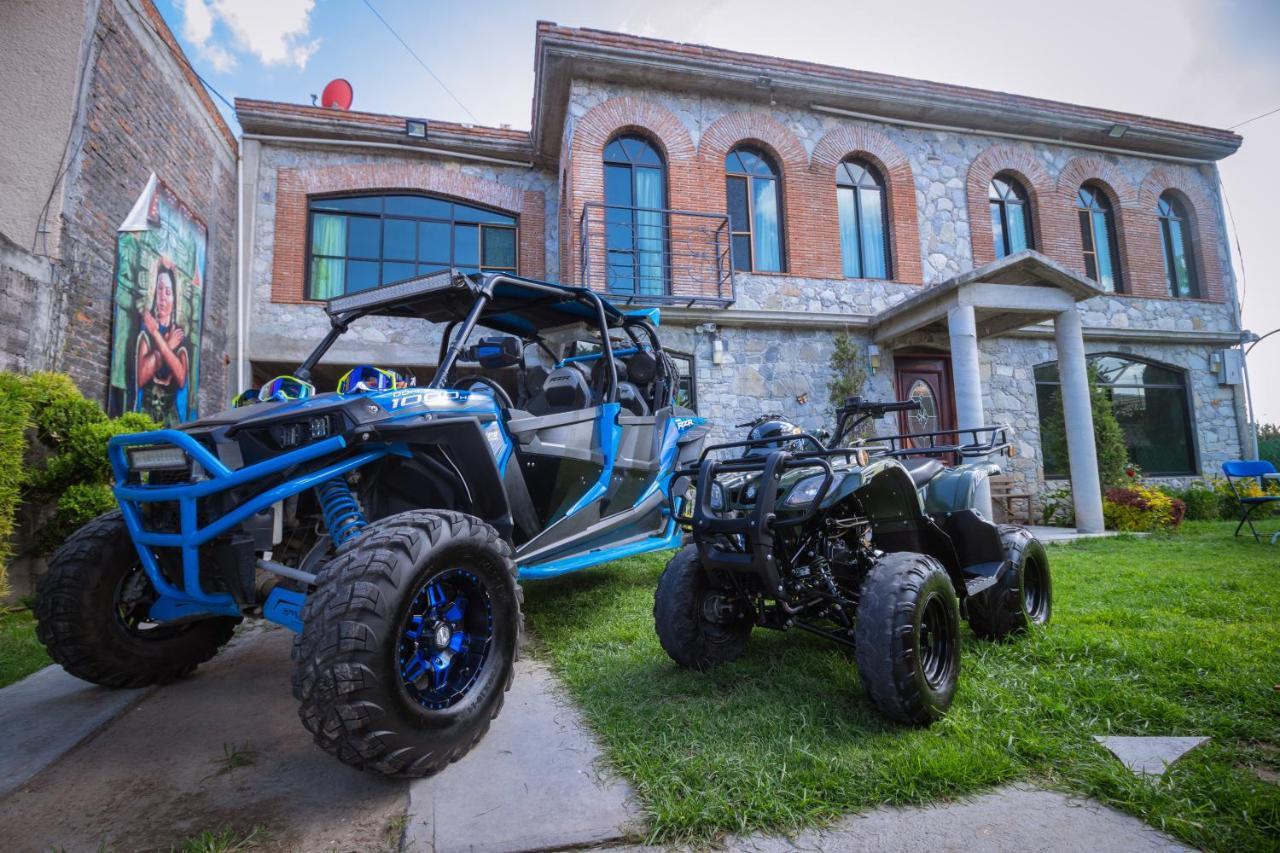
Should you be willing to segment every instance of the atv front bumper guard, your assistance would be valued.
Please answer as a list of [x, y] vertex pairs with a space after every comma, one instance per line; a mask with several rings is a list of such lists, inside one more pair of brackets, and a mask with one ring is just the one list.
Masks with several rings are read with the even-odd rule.
[[[198, 501], [232, 489], [245, 486], [280, 472], [340, 454], [349, 444], [344, 436], [333, 436], [234, 471], [191, 435], [175, 429], [115, 436], [108, 442], [108, 456], [116, 480], [113, 490], [143, 569], [159, 596], [149, 614], [157, 622], [167, 622], [186, 617], [212, 615], [241, 616], [240, 607], [229, 592], [205, 591], [200, 580], [200, 548], [231, 532], [251, 517], [292, 496], [395, 452], [391, 444], [371, 444], [356, 453], [267, 489], [201, 526], [199, 522]], [[188, 460], [193, 475], [186, 484], [131, 484], [128, 447], [167, 445], [179, 448]], [[296, 616], [305, 595], [277, 586], [263, 607], [264, 616], [296, 630], [300, 625]], [[160, 502], [178, 503], [179, 532], [164, 532], [145, 529], [142, 504]], [[170, 582], [158, 563], [155, 548], [176, 548], [181, 552], [182, 587]]]

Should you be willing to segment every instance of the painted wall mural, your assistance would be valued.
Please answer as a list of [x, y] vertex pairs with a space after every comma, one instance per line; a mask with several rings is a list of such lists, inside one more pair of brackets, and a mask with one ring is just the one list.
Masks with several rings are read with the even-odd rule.
[[207, 238], [206, 225], [154, 174], [117, 234], [112, 352], [108, 410], [113, 416], [128, 411], [142, 412], [169, 426], [196, 418], [203, 317]]

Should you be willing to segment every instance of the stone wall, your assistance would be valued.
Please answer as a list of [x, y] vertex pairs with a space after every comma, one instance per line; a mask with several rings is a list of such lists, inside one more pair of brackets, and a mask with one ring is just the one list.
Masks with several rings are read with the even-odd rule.
[[[858, 153], [883, 169], [888, 194], [895, 281], [937, 283], [991, 259], [990, 224], [982, 219], [971, 229], [972, 188], [967, 184], [972, 166], [980, 161], [993, 172], [1006, 168], [1030, 173], [1040, 185], [1031, 184], [1036, 246], [1055, 261], [1084, 274], [1072, 199], [1081, 181], [1102, 182], [1116, 203], [1121, 260], [1128, 292], [1153, 299], [1167, 295], [1154, 208], [1159, 192], [1172, 186], [1191, 200], [1196, 221], [1193, 238], [1207, 300], [1233, 304], [1234, 294], [1216, 171], [1212, 166], [1177, 166], [1139, 156], [1100, 154], [1063, 145], [1016, 142], [999, 137], [912, 128], [839, 117], [795, 108], [742, 102], [682, 92], [635, 88], [579, 79], [571, 85], [563, 157], [589, 156], [595, 149], [575, 142], [579, 123], [587, 123], [594, 138], [601, 113], [631, 109], [632, 119], [612, 115], [609, 122], [651, 134], [668, 151], [692, 150], [693, 167], [671, 161], [668, 172], [696, 168], [704, 179], [680, 190], [687, 181], [672, 173], [671, 207], [723, 213], [725, 207], [720, 127], [733, 118], [741, 140], [777, 151], [782, 174], [788, 272], [800, 278], [838, 280], [841, 287], [863, 287], [867, 282], [839, 279], [839, 243], [832, 224], [836, 221], [835, 194], [825, 169], [831, 159]], [[584, 201], [599, 201], [599, 186], [581, 187], [582, 176], [600, 172], [598, 157], [589, 161], [561, 164], [575, 183], [570, 206], [561, 212], [565, 222], [575, 221]], [[906, 174], [915, 198], [903, 199], [895, 175]], [[701, 151], [706, 135], [716, 137], [711, 154]], [[915, 245], [920, 260], [902, 257], [908, 245]], [[977, 210], [986, 218], [985, 184]], [[782, 155], [794, 148], [800, 155]], [[912, 217], [901, 216], [910, 206]]]

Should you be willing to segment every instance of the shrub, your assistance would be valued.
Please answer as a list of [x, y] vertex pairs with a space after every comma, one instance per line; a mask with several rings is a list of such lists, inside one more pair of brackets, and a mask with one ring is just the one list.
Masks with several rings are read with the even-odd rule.
[[1107, 528], [1111, 530], [1133, 532], [1147, 532], [1176, 529], [1182, 522], [1186, 513], [1186, 506], [1180, 499], [1174, 498], [1159, 490], [1136, 484], [1131, 486], [1108, 489], [1103, 500], [1104, 520]]
[[1072, 490], [1068, 487], [1064, 486], [1044, 492], [1040, 496], [1042, 524], [1053, 525], [1075, 527], [1074, 503]]
[[1182, 500], [1186, 506], [1186, 519], [1196, 521], [1213, 521], [1221, 518], [1220, 497], [1211, 486], [1200, 482], [1196, 482], [1186, 489], [1172, 496]]
[[153, 430], [159, 426], [142, 414], [130, 413], [114, 419], [108, 417], [97, 404], [85, 399], [66, 375], [41, 371], [27, 376], [0, 372], [0, 594], [6, 590], [3, 571], [11, 554], [15, 520], [21, 503], [35, 507], [31, 519], [48, 519], [33, 533], [37, 551], [49, 554], [66, 536], [86, 521], [116, 506], [110, 487], [112, 476], [106, 453], [107, 441], [116, 434]]
[[25, 394], [22, 379], [12, 374], [0, 373], [0, 596], [8, 594], [8, 586], [4, 570], [11, 554], [11, 543], [15, 517], [19, 504], [26, 471], [24, 456], [26, 445], [26, 432], [30, 423], [31, 405]]
[[[1222, 520], [1238, 521], [1242, 514], [1241, 504], [1233, 492], [1230, 484], [1225, 477], [1215, 477], [1212, 481], [1212, 486], [1218, 498], [1219, 516]], [[1269, 493], [1274, 493], [1278, 490], [1276, 484], [1269, 484], [1266, 491], [1261, 488], [1256, 478], [1236, 478], [1235, 489], [1241, 497], [1257, 497]], [[1265, 516], [1275, 512], [1275, 507], [1263, 507], [1255, 511], [1254, 517]]]

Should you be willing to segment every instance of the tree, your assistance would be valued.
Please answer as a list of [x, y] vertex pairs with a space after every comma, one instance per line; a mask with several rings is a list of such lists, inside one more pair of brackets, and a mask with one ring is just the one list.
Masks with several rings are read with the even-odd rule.
[[[1097, 372], [1091, 364], [1088, 369], [1089, 390], [1100, 484], [1103, 490], [1126, 483], [1128, 478], [1125, 472], [1129, 464], [1128, 452], [1123, 431], [1115, 415], [1110, 395], [1104, 384], [1099, 381]], [[1041, 444], [1046, 467], [1061, 470], [1067, 468], [1068, 452], [1060, 385], [1051, 392], [1041, 424]]]

